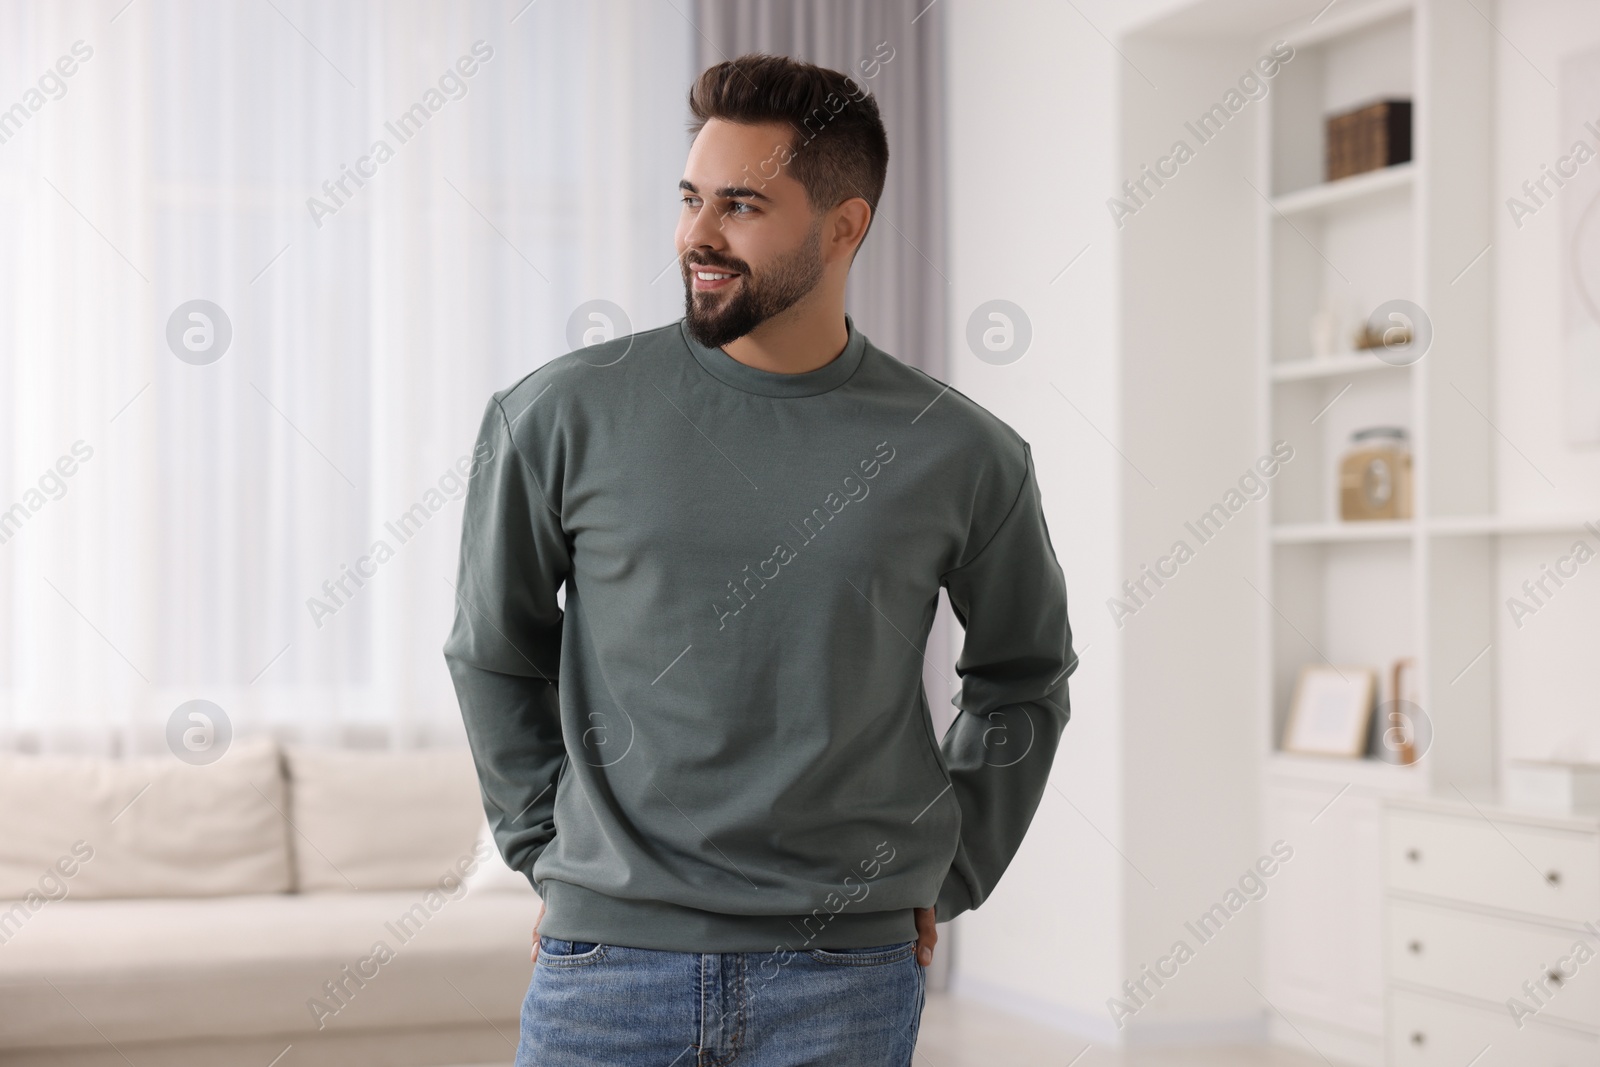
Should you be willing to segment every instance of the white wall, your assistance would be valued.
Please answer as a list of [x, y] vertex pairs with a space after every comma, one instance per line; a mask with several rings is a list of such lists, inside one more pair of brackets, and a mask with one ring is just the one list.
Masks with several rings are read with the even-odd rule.
[[[1124, 976], [1124, 887], [1133, 874], [1122, 855], [1124, 767], [1120, 639], [1103, 606], [1121, 580], [1119, 511], [1124, 462], [1109, 442], [1120, 438], [1116, 303], [1117, 243], [1103, 202], [1113, 182], [1117, 152], [1116, 86], [1121, 59], [1102, 35], [1160, 4], [1014, 2], [1003, 4], [953, 0], [946, 5], [949, 75], [951, 384], [1010, 423], [1033, 447], [1052, 538], [1066, 578], [1079, 667], [1069, 681], [1073, 711], [1044, 801], [1019, 855], [986, 906], [960, 918], [954, 988], [1107, 1040], [1114, 1036], [1104, 1002]], [[985, 364], [964, 347], [965, 323], [978, 304], [998, 297], [1024, 307], [1033, 327], [1032, 348], [1020, 361], [1002, 368]]]
[[[1517, 228], [1504, 202], [1580, 138], [1595, 148], [1596, 138], [1581, 128], [1562, 128], [1559, 92], [1562, 57], [1600, 47], [1600, 6], [1584, 0], [1520, 0], [1497, 4], [1497, 220], [1491, 259], [1496, 281], [1495, 412], [1499, 508], [1514, 513], [1577, 512], [1600, 525], [1600, 448], [1574, 448], [1564, 443], [1561, 410], [1563, 394], [1560, 218], [1565, 191]], [[1600, 717], [1596, 695], [1600, 686], [1600, 560], [1583, 566], [1547, 605], [1517, 628], [1502, 606], [1497, 653], [1501, 756], [1560, 757], [1600, 761]], [[1570, 547], [1574, 536], [1503, 538], [1499, 575], [1502, 601]], [[1600, 538], [1584, 535], [1591, 547], [1600, 548]]]
[[[1146, 204], [1116, 232], [1122, 251], [1119, 360], [1123, 387], [1123, 557], [1117, 578], [1143, 583], [1136, 614], [1124, 618], [1124, 847], [1144, 874], [1127, 880], [1124, 977], [1137, 980], [1181, 943], [1196, 954], [1149, 995], [1122, 1033], [1129, 1043], [1262, 1037], [1262, 1004], [1245, 980], [1259, 985], [1259, 903], [1248, 907], [1204, 944], [1186, 927], [1224, 898], [1261, 855], [1257, 826], [1256, 618], [1261, 600], [1244, 578], [1253, 574], [1258, 521], [1271, 501], [1253, 500], [1204, 544], [1185, 525], [1224, 499], [1259, 457], [1255, 418], [1255, 193], [1255, 117], [1263, 103], [1251, 102], [1203, 145], [1184, 127], [1235, 87], [1262, 52], [1235, 37], [1196, 41], [1135, 32], [1120, 41], [1131, 65], [1122, 69], [1122, 149], [1117, 182], [1138, 179], [1182, 138], [1196, 153], [1160, 186], [1145, 178]], [[1156, 586], [1146, 573], [1181, 540], [1196, 553]]]

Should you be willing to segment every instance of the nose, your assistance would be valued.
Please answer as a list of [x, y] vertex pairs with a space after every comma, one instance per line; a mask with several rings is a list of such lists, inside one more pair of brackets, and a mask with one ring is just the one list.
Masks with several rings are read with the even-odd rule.
[[721, 219], [715, 209], [703, 204], [700, 208], [691, 214], [681, 237], [682, 250], [685, 254], [692, 250], [700, 250], [706, 252], [714, 259], [726, 248]]

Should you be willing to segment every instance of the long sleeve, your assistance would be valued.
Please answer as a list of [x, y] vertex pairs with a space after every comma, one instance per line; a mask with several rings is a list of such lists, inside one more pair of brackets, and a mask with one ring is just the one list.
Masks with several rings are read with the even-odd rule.
[[1025, 444], [1026, 474], [1018, 495], [996, 533], [972, 558], [941, 578], [966, 637], [955, 669], [963, 684], [953, 701], [961, 710], [941, 744], [962, 816], [959, 845], [950, 870], [937, 898], [936, 917], [942, 922], [979, 905], [989, 896], [1018, 849], [1042, 797], [1059, 740], [1070, 714], [1067, 679], [1075, 667], [1064, 579], [1050, 542], [1030, 450]]
[[473, 454], [479, 466], [470, 479], [465, 503], [453, 625], [444, 649], [479, 778], [483, 802], [496, 843], [507, 864], [533, 881], [531, 866], [555, 836], [553, 801], [566, 756], [561, 726], [557, 682], [564, 617], [555, 595], [572, 568], [568, 541], [559, 519], [511, 436], [511, 426], [498, 399], [490, 399]]

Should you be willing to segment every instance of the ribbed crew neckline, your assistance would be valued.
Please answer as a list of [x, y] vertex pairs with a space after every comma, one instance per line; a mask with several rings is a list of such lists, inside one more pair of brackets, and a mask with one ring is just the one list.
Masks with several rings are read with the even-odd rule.
[[720, 348], [710, 348], [697, 341], [687, 328], [686, 317], [679, 322], [681, 336], [697, 362], [709, 373], [726, 384], [747, 392], [772, 397], [802, 397], [820, 394], [840, 386], [853, 375], [863, 358], [866, 340], [848, 313], [844, 316], [849, 337], [843, 351], [827, 364], [810, 371], [792, 374], [775, 373], [750, 366], [735, 359]]

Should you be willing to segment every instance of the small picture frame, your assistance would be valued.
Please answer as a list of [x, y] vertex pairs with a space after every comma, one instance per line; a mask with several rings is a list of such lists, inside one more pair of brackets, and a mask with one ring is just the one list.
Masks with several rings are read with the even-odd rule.
[[1283, 737], [1283, 750], [1303, 754], [1360, 758], [1365, 754], [1373, 709], [1375, 676], [1371, 669], [1356, 666], [1306, 665], [1300, 671]]

